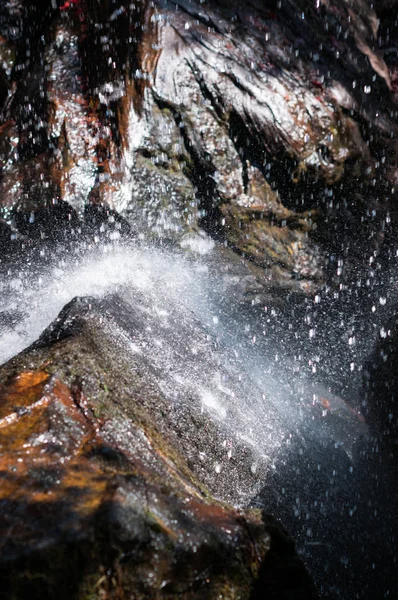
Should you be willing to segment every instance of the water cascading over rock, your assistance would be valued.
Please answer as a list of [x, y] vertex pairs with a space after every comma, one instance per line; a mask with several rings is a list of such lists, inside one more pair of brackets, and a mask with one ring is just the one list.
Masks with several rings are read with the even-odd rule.
[[396, 434], [390, 358], [396, 356], [387, 321], [396, 304], [397, 92], [397, 34], [396, 0], [369, 3], [365, 0], [238, 2], [182, 0], [137, 1], [84, 0], [34, 2], [10, 0], [0, 5], [0, 355], [2, 362], [37, 341], [0, 368], [0, 423], [1, 507], [0, 596], [20, 598], [202, 598], [311, 598], [317, 595], [287, 533], [265, 511], [270, 510], [288, 526], [323, 596], [335, 599], [394, 595], [392, 568], [396, 534], [387, 516], [395, 502], [389, 462]]

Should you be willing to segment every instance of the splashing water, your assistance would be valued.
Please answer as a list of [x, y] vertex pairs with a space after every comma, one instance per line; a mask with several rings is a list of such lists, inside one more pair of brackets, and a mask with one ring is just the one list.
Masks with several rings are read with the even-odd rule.
[[[238, 293], [233, 278], [227, 277], [219, 266], [220, 258], [214, 245], [201, 240], [200, 244], [193, 245], [197, 256], [140, 246], [124, 245], [98, 245], [94, 252], [74, 256], [56, 265], [22, 271], [1, 283], [0, 294], [5, 300], [0, 317], [0, 361], [3, 362], [32, 343], [58, 314], [65, 304], [77, 296], [93, 296], [101, 298], [116, 291], [139, 317], [142, 326], [139, 332], [132, 332], [126, 343], [126, 351], [147, 355], [159, 374], [159, 385], [169, 397], [179, 401], [189, 393], [200, 399], [204, 410], [210, 411], [215, 420], [229, 422], [238, 435], [268, 458], [283, 447], [291, 432], [315, 435], [320, 439], [330, 438], [330, 442], [342, 444], [348, 453], [357, 436], [364, 433], [364, 425], [348, 411], [343, 401], [324, 389], [310, 385], [267, 357], [253, 343], [253, 338], [231, 313]], [[337, 421], [324, 418], [331, 405], [344, 416]]]
[[[246, 465], [252, 476], [237, 483], [233, 502], [239, 506], [251, 504], [275, 513], [294, 535], [300, 550], [319, 582], [323, 583], [329, 559], [338, 566], [340, 553], [355, 555], [358, 531], [367, 531], [365, 526], [373, 516], [374, 491], [367, 457], [356, 467], [356, 459], [367, 435], [367, 428], [360, 415], [326, 387], [311, 381], [271, 341], [267, 346], [261, 343], [261, 331], [249, 325], [239, 308], [242, 295], [242, 277], [226, 269], [218, 247], [203, 239], [196, 243], [186, 243], [190, 250], [173, 251], [136, 244], [99, 244], [93, 249], [75, 253], [55, 264], [30, 266], [5, 278], [0, 284], [0, 295], [4, 299], [0, 316], [0, 361], [5, 361], [31, 344], [57, 316], [66, 303], [76, 296], [93, 296], [113, 304], [115, 297], [120, 300], [121, 313], [115, 313], [113, 334], [125, 354], [147, 366], [149, 375], [176, 409], [190, 401], [207, 413], [223, 433], [224, 453], [230, 459], [239, 445], [250, 449], [250, 465]], [[223, 478], [223, 462], [201, 451], [199, 459], [211, 463], [215, 478]]]

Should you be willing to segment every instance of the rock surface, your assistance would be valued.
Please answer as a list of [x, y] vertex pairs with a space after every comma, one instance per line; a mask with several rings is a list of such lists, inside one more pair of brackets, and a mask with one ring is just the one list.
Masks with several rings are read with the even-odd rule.
[[[49, 235], [34, 215], [58, 202], [68, 202], [81, 221], [87, 208], [104, 210], [103, 231], [117, 213], [138, 233], [178, 240], [183, 233], [201, 226], [240, 253], [260, 269], [254, 271], [260, 282], [274, 289], [310, 293], [319, 289], [326, 281], [339, 283], [366, 268], [369, 257], [381, 250], [385, 229], [396, 222], [396, 140], [395, 45], [397, 25], [387, 3], [371, 4], [363, 0], [322, 2], [303, 0], [239, 5], [213, 1], [171, 0], [110, 3], [81, 0], [60, 11], [50, 0], [37, 6], [27, 2], [6, 2], [0, 13], [2, 65], [0, 82], [4, 101], [1, 129], [1, 203], [5, 220], [15, 222], [16, 231], [26, 236], [26, 221], [41, 239]], [[121, 234], [113, 225], [108, 233], [114, 237]]]
[[[322, 474], [313, 476], [318, 454], [295, 437], [297, 477], [290, 478], [291, 462], [274, 475], [273, 489], [258, 492], [262, 507], [273, 494], [279, 516], [301, 498], [294, 534], [307, 541], [307, 515], [319, 515], [320, 538], [327, 518], [331, 529], [356, 513], [358, 522], [322, 553], [326, 591], [335, 585], [336, 575], [328, 573], [330, 554], [339, 554], [338, 580], [354, 593], [390, 587], [391, 559], [396, 537], [390, 522], [379, 517], [379, 506], [388, 512], [389, 478], [378, 470], [364, 451], [356, 489], [344, 447], [350, 439], [358, 415], [344, 399], [349, 377], [355, 390], [368, 342], [385, 317], [385, 298], [394, 286], [397, 171], [397, 1], [337, 0], [230, 3], [213, 0], [106, 1], [40, 2], [10, 0], [0, 4], [0, 273], [23, 273], [9, 288], [10, 295], [35, 272], [37, 258], [53, 267], [73, 249], [73, 258], [94, 249], [99, 241], [133, 236], [189, 249], [192, 243], [210, 244], [201, 229], [218, 241], [219, 256], [225, 256], [230, 279], [236, 279], [236, 313], [241, 312], [240, 300], [258, 305], [258, 329], [274, 338], [263, 348], [289, 354], [310, 369], [333, 373], [337, 395], [319, 392], [317, 409], [326, 408]], [[114, 297], [72, 303], [35, 346], [1, 368], [0, 438], [2, 546], [0, 596], [54, 598], [109, 598], [140, 597], [264, 597], [311, 597], [312, 587], [285, 534], [262, 513], [233, 509], [210, 494], [235, 503], [243, 488], [258, 485], [266, 469], [252, 474], [253, 456], [244, 444], [235, 444], [231, 460], [228, 436], [197, 405], [181, 403], [181, 421], [171, 408], [161, 384], [170, 375], [164, 362], [148, 358], [156, 340], [147, 341], [147, 358], [125, 359], [112, 332], [125, 328], [125, 305]], [[393, 460], [396, 454], [395, 383], [395, 341], [388, 339], [376, 351], [369, 364], [368, 414], [376, 438]], [[10, 302], [11, 310], [0, 311], [0, 328], [9, 331], [25, 316]], [[374, 553], [380, 579], [365, 576], [358, 587], [352, 580]], [[168, 351], [176, 359], [196, 364], [185, 344], [173, 343]], [[268, 411], [271, 422], [267, 434], [289, 430], [289, 424]], [[198, 336], [200, 357], [214, 350], [204, 331]], [[137, 310], [135, 322], [140, 343], [145, 343], [144, 315]], [[371, 522], [383, 539], [382, 547], [374, 545], [365, 524]], [[216, 478], [214, 464], [200, 458], [208, 446], [221, 469]], [[290, 488], [290, 504], [280, 508], [278, 490]], [[337, 431], [341, 436], [327, 458], [326, 446]], [[184, 321], [178, 325], [188, 342], [191, 332]], [[302, 345], [302, 328], [312, 341]], [[215, 414], [223, 410], [207, 397]], [[352, 563], [340, 559], [348, 548]], [[309, 474], [303, 487], [300, 470]], [[235, 362], [226, 371], [232, 379]]]
[[[172, 598], [177, 594], [183, 598], [316, 598], [314, 588], [286, 533], [274, 520], [257, 510], [240, 511], [214, 499], [200, 481], [190, 466], [190, 448], [196, 441], [169, 430], [170, 408], [157, 387], [146, 380], [144, 366], [126, 360], [109, 332], [105, 308], [92, 299], [74, 301], [62, 312], [59, 318], [32, 347], [3, 366], [0, 373], [0, 532], [0, 598], [115, 598]], [[211, 421], [202, 415], [202, 423], [197, 428], [211, 429]], [[197, 432], [197, 438], [205, 437], [214, 444], [211, 432]]]

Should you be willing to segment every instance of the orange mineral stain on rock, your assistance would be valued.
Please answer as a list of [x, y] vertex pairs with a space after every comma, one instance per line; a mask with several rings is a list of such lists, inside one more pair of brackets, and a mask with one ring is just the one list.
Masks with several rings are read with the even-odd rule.
[[328, 410], [332, 407], [331, 406], [329, 400], [323, 397], [320, 397], [320, 402], [323, 407], [324, 408]]
[[51, 504], [58, 509], [61, 526], [63, 518], [68, 519], [70, 528], [78, 527], [81, 518], [90, 516], [104, 499], [109, 480], [109, 474], [103, 472], [99, 464], [91, 459], [89, 455], [94, 445], [98, 443], [94, 426], [85, 416], [75, 401], [70, 389], [58, 379], [52, 379], [43, 371], [21, 373], [2, 388], [0, 430], [0, 500], [7, 504], [18, 503], [25, 506], [34, 505], [36, 511], [51, 510]]
[[[41, 565], [49, 575], [44, 581], [64, 581], [73, 576], [80, 584], [86, 576], [84, 597], [124, 598], [136, 597], [135, 591], [140, 589], [140, 598], [159, 598], [159, 589], [168, 599], [177, 595], [187, 597], [184, 591], [192, 589], [191, 599], [229, 597], [247, 600], [257, 579], [261, 578], [270, 586], [267, 572], [261, 571], [270, 548], [270, 537], [260, 511], [243, 512], [214, 501], [201, 487], [176, 449], [159, 432], [145, 433], [143, 422], [127, 416], [113, 415], [100, 421], [94, 415], [95, 394], [88, 396], [80, 379], [69, 385], [42, 369], [22, 372], [5, 382], [0, 390], [0, 555], [3, 559], [0, 581], [9, 598], [42, 597], [46, 599], [57, 597], [57, 584], [47, 594], [37, 595], [37, 580], [42, 576]], [[23, 582], [21, 593], [13, 593], [19, 580]], [[132, 396], [131, 401], [141, 402], [139, 398]]]
[[0, 387], [0, 420], [16, 410], [14, 408], [19, 408], [26, 407], [35, 402], [41, 397], [45, 384], [49, 380], [49, 375], [44, 371], [27, 371], [19, 374], [6, 384]]

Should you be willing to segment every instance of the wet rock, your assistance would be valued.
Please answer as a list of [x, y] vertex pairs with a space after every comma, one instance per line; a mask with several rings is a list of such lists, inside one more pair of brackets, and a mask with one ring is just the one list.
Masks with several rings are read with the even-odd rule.
[[247, 257], [257, 265], [264, 268], [271, 290], [274, 284], [278, 289], [294, 289], [299, 287], [298, 280], [302, 280], [302, 290], [307, 293], [316, 290], [324, 276], [322, 260], [319, 256], [319, 251], [313, 250], [307, 236], [317, 216], [315, 212], [308, 211], [299, 215], [283, 206], [278, 194], [273, 191], [259, 170], [249, 165], [247, 167], [247, 193], [240, 196], [236, 204], [229, 203], [221, 205], [220, 209], [231, 246]]
[[21, 243], [19, 237], [16, 233], [16, 229], [11, 227], [6, 221], [0, 219], [0, 273], [7, 272], [16, 256], [21, 250]]
[[55, 242], [59, 242], [63, 239], [77, 234], [79, 227], [79, 221], [75, 212], [69, 204], [63, 201], [59, 201], [53, 203], [48, 206], [39, 206], [36, 210], [32, 210], [29, 214], [24, 210], [14, 212], [14, 219], [15, 225], [19, 233], [31, 240], [45, 240]]
[[83, 228], [84, 232], [98, 237], [101, 236], [107, 239], [115, 240], [125, 236], [131, 233], [131, 228], [128, 222], [115, 211], [106, 206], [93, 203], [90, 203], [85, 206], [84, 215], [84, 223]]
[[[241, 8], [217, 2], [166, 1], [112, 4], [82, 0], [61, 10], [49, 1], [38, 8], [28, 3], [7, 3], [1, 14], [4, 82], [7, 92], [2, 118], [1, 165], [1, 202], [6, 220], [15, 207], [29, 215], [55, 200], [69, 203], [82, 220], [87, 203], [115, 211], [142, 235], [177, 240], [201, 226], [261, 269], [256, 274], [260, 285], [271, 279], [276, 288], [311, 294], [327, 281], [337, 285], [367, 266], [365, 256], [380, 251], [388, 223], [396, 222], [396, 158], [395, 27], [389, 3], [354, 2], [349, 6], [342, 0], [318, 5], [303, 0], [266, 7], [256, 2]], [[335, 259], [345, 262], [341, 272], [333, 267]], [[42, 28], [46, 20], [52, 25], [44, 35]]]
[[391, 85], [391, 90], [397, 102], [398, 100], [398, 32], [397, 5], [396, 0], [386, 0], [388, 1], [378, 3], [378, 15], [380, 19], [380, 24], [379, 28], [380, 34], [380, 50], [384, 60], [389, 70]]
[[3, 221], [0, 221], [0, 245], [3, 249], [8, 248], [6, 247], [10, 245], [10, 243], [12, 236], [12, 231], [11, 227], [9, 227], [7, 223]]
[[[127, 356], [107, 326], [112, 320], [109, 301], [102, 304], [94, 299], [81, 299], [68, 305], [57, 320], [32, 347], [2, 367], [0, 371], [0, 531], [0, 596], [6, 598], [125, 598], [170, 598], [178, 594], [185, 598], [316, 598], [312, 584], [287, 535], [273, 520], [257, 510], [240, 511], [214, 499], [190, 466], [188, 446], [195, 442], [186, 438], [182, 443], [170, 428], [170, 407], [157, 385], [149, 380], [143, 364]], [[210, 420], [203, 419], [203, 428], [210, 427]]]

